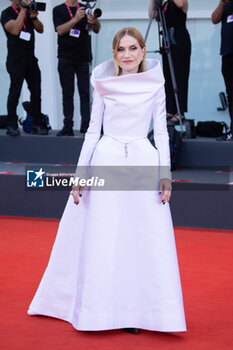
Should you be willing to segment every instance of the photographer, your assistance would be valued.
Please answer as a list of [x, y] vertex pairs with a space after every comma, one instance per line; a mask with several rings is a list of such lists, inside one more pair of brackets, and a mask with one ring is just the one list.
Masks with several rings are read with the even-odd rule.
[[88, 34], [87, 25], [89, 23], [94, 33], [98, 33], [100, 29], [100, 24], [97, 18], [85, 14], [85, 5], [81, 4], [76, 0], [67, 0], [66, 3], [56, 6], [53, 11], [53, 18], [55, 29], [58, 34], [58, 70], [62, 89], [63, 99], [64, 127], [56, 136], [73, 136], [73, 122], [74, 104], [73, 100], [74, 92], [74, 79], [76, 74], [78, 81], [78, 89], [80, 97], [81, 127], [80, 132], [85, 133], [89, 125], [90, 115], [89, 81], [89, 64], [92, 60], [91, 47], [91, 36]]
[[10, 86], [7, 104], [8, 113], [7, 124], [7, 134], [10, 136], [17, 136], [21, 134], [18, 128], [18, 117], [16, 112], [23, 83], [25, 79], [31, 94], [31, 101], [33, 121], [33, 125], [31, 133], [38, 135], [47, 135], [47, 129], [42, 128], [41, 109], [41, 74], [38, 66], [37, 59], [34, 54], [34, 44], [35, 40], [34, 31], [35, 30], [39, 33], [43, 33], [43, 25], [38, 18], [38, 12], [29, 10], [28, 8], [31, 4], [31, 0], [11, 0], [12, 5], [3, 11], [1, 15], [1, 22], [7, 37], [7, 41], [8, 53], [6, 65], [10, 78]]
[[232, 141], [233, 139], [232, 134], [233, 136], [233, 0], [224, 0], [226, 1], [221, 0], [218, 6], [212, 14], [212, 21], [215, 25], [220, 22], [222, 23], [221, 34], [221, 48], [220, 53], [222, 56], [222, 73], [224, 78], [228, 100], [229, 107], [229, 111], [231, 122], [231, 132], [217, 139], [222, 140]]
[[[164, 12], [167, 27], [170, 38], [171, 53], [178, 90], [178, 97], [181, 115], [183, 120], [185, 119], [184, 114], [187, 110], [188, 100], [188, 86], [190, 67], [191, 45], [191, 41], [186, 25], [188, 6], [188, 0], [169, 0], [163, 1], [161, 0], [161, 5]], [[179, 122], [173, 86], [170, 71], [168, 58], [164, 49], [162, 53], [163, 63], [163, 71], [165, 79], [166, 102], [167, 114], [167, 119], [176, 124], [179, 124]], [[160, 2], [157, 0], [150, 0], [149, 9], [149, 15], [151, 16], [154, 4]], [[155, 19], [157, 16], [157, 11], [155, 11]]]

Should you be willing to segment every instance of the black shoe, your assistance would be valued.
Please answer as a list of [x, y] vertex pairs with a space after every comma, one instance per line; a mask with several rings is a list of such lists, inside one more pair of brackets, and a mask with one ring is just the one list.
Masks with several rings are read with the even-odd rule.
[[38, 125], [34, 125], [31, 130], [31, 134], [40, 135], [46, 135], [48, 134], [48, 130], [44, 128], [43, 127]]
[[74, 133], [72, 127], [70, 127], [64, 126], [57, 134], [57, 136], [74, 136]]
[[132, 334], [136, 334], [135, 335], [139, 333], [139, 329], [135, 328], [123, 328], [124, 331]]
[[18, 128], [14, 127], [7, 127], [7, 130], [6, 134], [10, 136], [19, 136], [20, 134], [20, 132]]
[[231, 133], [227, 133], [229, 134], [225, 134], [221, 136], [216, 138], [217, 141], [233, 141], [233, 137]]

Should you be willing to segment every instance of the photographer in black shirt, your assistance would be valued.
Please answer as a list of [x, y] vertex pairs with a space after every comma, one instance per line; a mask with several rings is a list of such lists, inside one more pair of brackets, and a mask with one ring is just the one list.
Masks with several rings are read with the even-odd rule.
[[229, 108], [229, 112], [231, 120], [231, 131], [229, 134], [221, 136], [221, 140], [233, 141], [233, 133], [233, 0], [221, 0], [218, 6], [212, 14], [212, 23], [216, 24], [220, 22], [222, 23], [221, 34], [221, 48], [220, 53], [222, 56], [222, 73], [224, 78], [228, 100]]
[[[185, 114], [188, 110], [188, 97], [189, 77], [190, 69], [191, 47], [191, 42], [189, 33], [186, 26], [188, 7], [188, 0], [169, 0], [165, 1], [161, 1], [166, 24], [170, 38], [170, 49], [174, 70], [178, 91], [178, 97], [181, 117], [184, 122]], [[167, 120], [175, 124], [179, 124], [179, 119], [172, 80], [172, 76], [170, 71], [170, 67], [167, 53], [164, 47], [164, 39], [163, 42], [163, 50], [161, 50], [163, 62], [163, 70], [165, 81], [166, 102], [167, 116]], [[151, 16], [155, 1], [156, 0], [150, 0], [149, 9], [149, 15]], [[155, 12], [155, 18], [157, 18], [157, 9]]]
[[58, 132], [57, 136], [73, 136], [73, 121], [74, 105], [73, 101], [74, 91], [74, 80], [76, 75], [78, 79], [78, 89], [80, 97], [81, 127], [80, 132], [85, 133], [89, 125], [90, 117], [89, 77], [89, 64], [92, 60], [91, 49], [91, 39], [87, 29], [87, 22], [91, 25], [93, 32], [98, 33], [100, 29], [100, 24], [97, 18], [85, 15], [85, 6], [76, 0], [67, 0], [66, 3], [56, 6], [53, 11], [53, 18], [55, 29], [58, 34], [58, 70], [62, 89], [63, 99], [64, 127]]
[[1, 15], [1, 22], [7, 37], [7, 43], [8, 53], [6, 65], [10, 78], [10, 86], [7, 104], [8, 113], [7, 122], [7, 134], [11, 136], [17, 136], [21, 134], [18, 128], [18, 117], [16, 112], [23, 83], [25, 79], [31, 94], [31, 104], [33, 120], [33, 125], [31, 133], [39, 135], [45, 135], [49, 132], [42, 127], [41, 110], [41, 74], [38, 66], [37, 59], [34, 54], [34, 44], [35, 42], [34, 29], [39, 33], [43, 33], [43, 25], [38, 18], [38, 12], [34, 11], [29, 11], [27, 7], [31, 4], [31, 0], [21, 0], [26, 7], [20, 6], [20, 0], [11, 0], [12, 5], [3, 11]]

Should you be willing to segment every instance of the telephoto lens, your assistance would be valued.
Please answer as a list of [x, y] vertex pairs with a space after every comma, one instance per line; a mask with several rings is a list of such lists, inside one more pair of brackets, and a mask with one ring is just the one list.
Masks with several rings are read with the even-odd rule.
[[86, 8], [85, 11], [86, 15], [89, 15], [97, 18], [101, 17], [102, 13], [102, 10], [98, 8], [96, 9]]

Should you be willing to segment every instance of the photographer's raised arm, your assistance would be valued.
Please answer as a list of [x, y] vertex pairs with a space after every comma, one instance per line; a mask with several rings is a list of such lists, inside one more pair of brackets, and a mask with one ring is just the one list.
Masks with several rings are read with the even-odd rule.
[[44, 28], [42, 22], [38, 19], [37, 15], [38, 17], [38, 12], [34, 11], [31, 11], [30, 14], [30, 16], [32, 20], [34, 27], [34, 28], [38, 33], [42, 33], [44, 32]]
[[26, 14], [27, 10], [26, 8], [21, 7], [21, 9], [18, 16], [16, 20], [11, 20], [6, 23], [5, 23], [4, 27], [6, 31], [13, 35], [18, 36], [21, 31], [23, 27]]
[[56, 27], [56, 30], [59, 36], [65, 35], [65, 34], [69, 33], [71, 29], [75, 27], [75, 26], [81, 19], [85, 17], [85, 11], [84, 7], [80, 7], [77, 11], [75, 15], [72, 19], [67, 22]]
[[100, 30], [101, 25], [100, 24], [99, 20], [96, 17], [88, 15], [88, 23], [91, 24], [92, 29], [94, 33], [98, 34]]
[[218, 24], [220, 21], [221, 23], [223, 11], [225, 4], [226, 4], [231, 0], [224, 0], [226, 1], [221, 0], [218, 6], [212, 14], [211, 19], [213, 24]]
[[[154, 3], [155, 1], [154, 0], [150, 0], [149, 9], [149, 17], [151, 17], [153, 9], [154, 9]], [[157, 10], [155, 10], [154, 18], [156, 18], [157, 14]]]
[[188, 1], [186, 0], [173, 0], [173, 1], [176, 5], [178, 7], [184, 11], [186, 14], [188, 10]]

